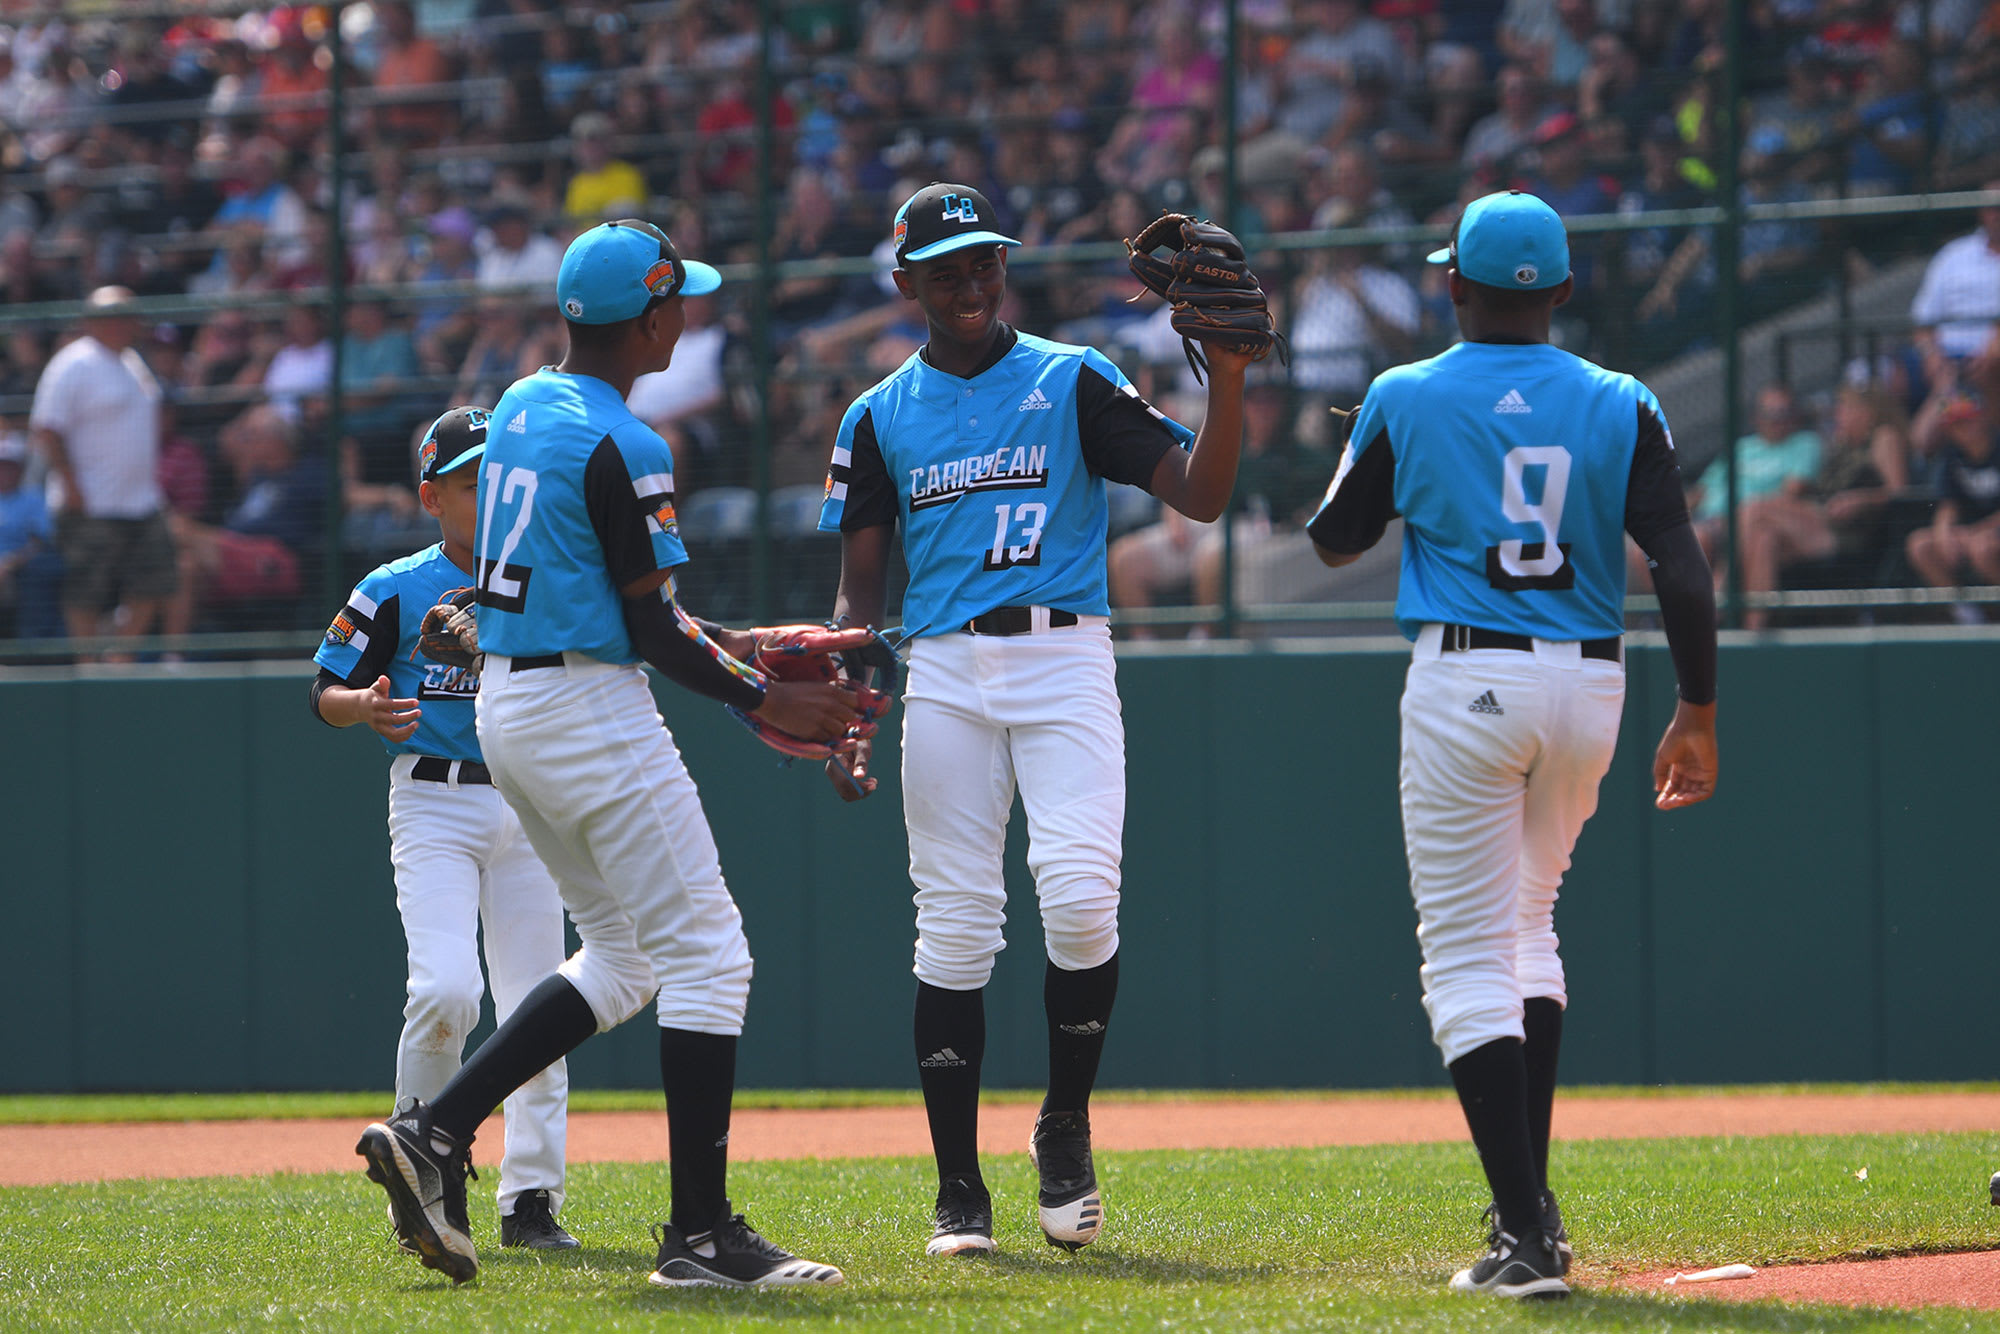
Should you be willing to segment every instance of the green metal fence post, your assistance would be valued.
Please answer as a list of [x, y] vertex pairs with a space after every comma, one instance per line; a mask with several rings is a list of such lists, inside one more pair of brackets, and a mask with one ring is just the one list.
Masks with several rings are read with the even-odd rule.
[[1738, 126], [1743, 53], [1743, 0], [1725, 0], [1725, 57], [1718, 105], [1714, 108], [1719, 187], [1725, 218], [1717, 230], [1717, 339], [1724, 360], [1722, 428], [1728, 465], [1726, 477], [1726, 537], [1723, 547], [1730, 555], [1724, 618], [1725, 625], [1741, 626], [1744, 606], [1742, 565], [1738, 551], [1739, 464], [1737, 443], [1741, 432], [1742, 375], [1737, 280], [1744, 213], [1739, 182], [1740, 135]]
[[771, 487], [772, 414], [770, 404], [772, 350], [769, 311], [773, 288], [774, 183], [772, 177], [775, 159], [771, 50], [777, 20], [775, 0], [758, 0], [759, 32], [756, 86], [756, 157], [757, 193], [755, 215], [756, 270], [752, 316], [753, 375], [756, 382], [753, 458], [754, 487], [757, 493], [757, 520], [751, 548], [751, 610], [754, 624], [769, 623], [771, 616], [771, 547], [769, 531], [769, 495]]
[[[1227, 227], [1241, 234], [1237, 131], [1237, 84], [1241, 42], [1239, 17], [1240, 0], [1225, 0], [1225, 52], [1221, 115], [1224, 156], [1224, 210]], [[1234, 637], [1237, 626], [1237, 602], [1235, 586], [1236, 555], [1234, 537], [1232, 494], [1219, 521], [1222, 526], [1221, 596], [1221, 619], [1217, 632], [1224, 638]]]
[[346, 243], [344, 224], [344, 187], [346, 56], [341, 30], [344, 5], [337, 2], [329, 8], [328, 151], [330, 162], [327, 273], [328, 293], [327, 316], [330, 328], [332, 358], [328, 397], [324, 563], [321, 600], [325, 607], [338, 607], [345, 592], [342, 552], [343, 499], [339, 449], [344, 427], [344, 393], [342, 382], [347, 284]]

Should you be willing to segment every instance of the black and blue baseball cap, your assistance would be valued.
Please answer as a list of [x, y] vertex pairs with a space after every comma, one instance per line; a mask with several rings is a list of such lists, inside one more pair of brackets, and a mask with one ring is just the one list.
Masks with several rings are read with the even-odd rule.
[[431, 482], [476, 460], [483, 455], [490, 421], [490, 413], [481, 407], [461, 406], [447, 411], [430, 426], [418, 449], [419, 480]]
[[1571, 276], [1570, 256], [1564, 224], [1554, 209], [1539, 197], [1517, 190], [1485, 195], [1467, 206], [1447, 247], [1429, 254], [1429, 263], [1453, 265], [1469, 281], [1506, 290], [1543, 290], [1557, 286]]
[[997, 212], [983, 194], [967, 185], [935, 182], [911, 196], [895, 214], [894, 231], [895, 256], [899, 264], [932, 259], [970, 246], [1020, 246], [1021, 242], [992, 230], [997, 220]]
[[715, 291], [721, 284], [720, 274], [707, 264], [681, 259], [668, 235], [655, 225], [638, 219], [620, 219], [595, 226], [572, 241], [563, 258], [557, 280], [558, 307], [567, 320], [577, 324], [608, 325], [637, 317], [654, 298], [703, 295]]

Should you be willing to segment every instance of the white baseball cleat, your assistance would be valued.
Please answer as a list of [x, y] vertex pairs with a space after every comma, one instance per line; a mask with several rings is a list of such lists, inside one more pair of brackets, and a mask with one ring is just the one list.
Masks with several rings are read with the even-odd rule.
[[368, 1125], [355, 1149], [368, 1163], [367, 1176], [386, 1190], [399, 1241], [414, 1247], [423, 1265], [437, 1270], [461, 1284], [476, 1276], [479, 1264], [467, 1221], [466, 1179], [477, 1178], [470, 1161], [470, 1139], [460, 1144], [433, 1126], [429, 1107], [414, 1098], [405, 1098], [390, 1121]]
[[1084, 1111], [1042, 1113], [1038, 1118], [1031, 1139], [1030, 1156], [1040, 1175], [1039, 1222], [1049, 1244], [1073, 1251], [1096, 1240], [1101, 1230], [1105, 1212], [1093, 1167], [1088, 1116]]
[[727, 1215], [712, 1231], [693, 1240], [671, 1223], [657, 1225], [653, 1234], [660, 1245], [655, 1269], [647, 1280], [653, 1285], [667, 1288], [714, 1287], [738, 1289], [801, 1286], [833, 1286], [845, 1281], [840, 1269], [798, 1257], [762, 1237], [741, 1214]]

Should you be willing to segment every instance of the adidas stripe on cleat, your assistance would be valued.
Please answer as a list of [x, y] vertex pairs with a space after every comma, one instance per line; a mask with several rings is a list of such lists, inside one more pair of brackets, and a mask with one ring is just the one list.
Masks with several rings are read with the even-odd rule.
[[839, 1268], [794, 1256], [761, 1236], [741, 1214], [728, 1216], [710, 1232], [690, 1236], [669, 1223], [655, 1226], [652, 1233], [659, 1245], [656, 1269], [647, 1279], [651, 1285], [668, 1288], [711, 1287], [742, 1289], [755, 1288], [833, 1286], [845, 1281]]
[[1049, 1244], [1073, 1251], [1097, 1239], [1106, 1214], [1095, 1176], [1087, 1113], [1079, 1111], [1040, 1114], [1030, 1144], [1030, 1156], [1040, 1176], [1038, 1203], [1040, 1225]]

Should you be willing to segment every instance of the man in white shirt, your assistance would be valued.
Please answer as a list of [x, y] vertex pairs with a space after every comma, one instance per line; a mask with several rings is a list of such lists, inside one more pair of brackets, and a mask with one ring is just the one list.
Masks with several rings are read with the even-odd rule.
[[[38, 382], [28, 423], [49, 464], [48, 504], [56, 519], [57, 542], [66, 566], [63, 600], [66, 623], [71, 636], [86, 637], [109, 631], [132, 636], [149, 633], [162, 603], [177, 587], [177, 560], [156, 475], [161, 431], [161, 389], [133, 346], [141, 324], [129, 308], [134, 294], [122, 287], [103, 287], [89, 294], [81, 335], [52, 356]], [[120, 612], [106, 625], [103, 617], [116, 606]]]
[[[1946, 244], [1931, 260], [1912, 305], [1911, 318], [1918, 327], [1914, 338], [1933, 381], [1937, 377], [1939, 358], [1960, 361], [1978, 354], [1988, 345], [2000, 323], [2000, 206], [1979, 209], [1979, 229]], [[1983, 185], [1985, 191], [2000, 191], [2000, 179]]]
[[682, 495], [688, 494], [698, 453], [717, 447], [712, 430], [704, 432], [696, 418], [720, 404], [724, 395], [723, 354], [728, 332], [713, 320], [713, 297], [699, 296], [685, 299], [686, 327], [667, 369], [637, 376], [627, 397], [627, 409], [666, 440], [674, 456], [676, 480]]
[[545, 287], [556, 280], [564, 248], [551, 238], [532, 230], [527, 209], [516, 202], [505, 202], [498, 207], [491, 218], [489, 230], [478, 247], [477, 280], [483, 287]]

